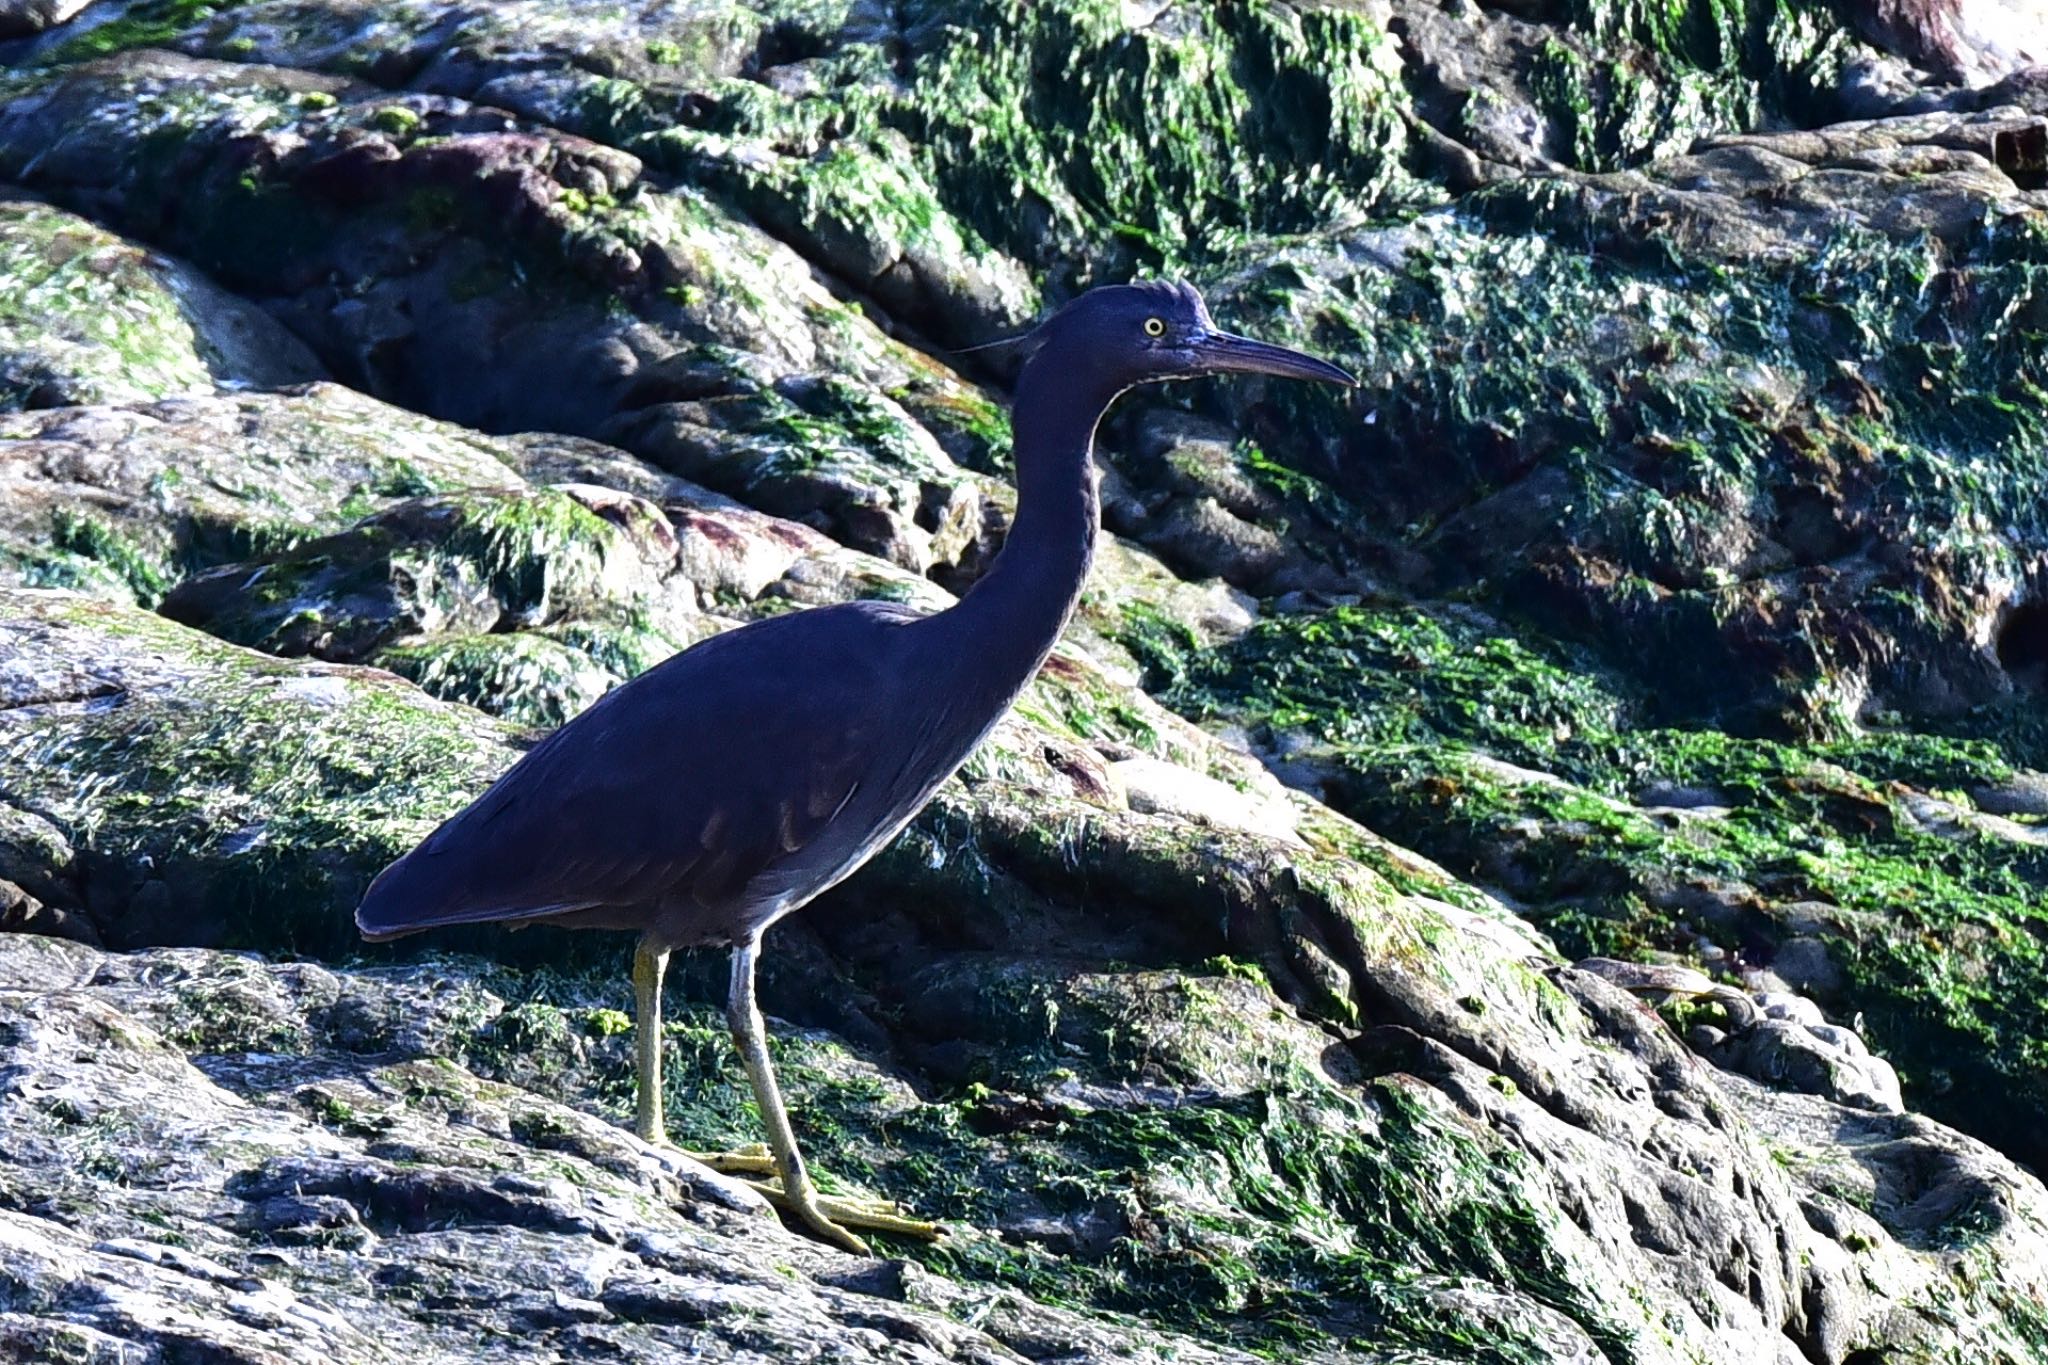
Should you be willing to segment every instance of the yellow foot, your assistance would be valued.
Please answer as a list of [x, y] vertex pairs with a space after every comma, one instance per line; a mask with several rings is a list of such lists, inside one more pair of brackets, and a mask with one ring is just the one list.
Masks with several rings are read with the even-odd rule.
[[889, 1200], [844, 1197], [814, 1194], [808, 1204], [788, 1195], [776, 1181], [747, 1181], [781, 1211], [792, 1216], [818, 1236], [857, 1254], [870, 1255], [868, 1246], [849, 1229], [858, 1229], [929, 1241], [939, 1241], [946, 1235], [941, 1225], [904, 1216], [899, 1205]]
[[[871, 1254], [866, 1244], [851, 1228], [930, 1241], [941, 1240], [945, 1234], [941, 1225], [906, 1217], [897, 1204], [889, 1200], [825, 1195], [812, 1192], [808, 1201], [788, 1194], [777, 1179], [749, 1179], [744, 1182], [767, 1198], [780, 1212], [787, 1214], [820, 1239], [860, 1255]], [[731, 1152], [713, 1153], [687, 1152], [688, 1156], [726, 1175], [774, 1176], [774, 1158], [765, 1146], [754, 1145]]]

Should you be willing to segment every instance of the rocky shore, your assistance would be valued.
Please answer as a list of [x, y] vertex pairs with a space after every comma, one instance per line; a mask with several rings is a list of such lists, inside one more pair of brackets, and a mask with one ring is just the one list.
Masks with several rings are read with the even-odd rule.
[[[1826, 1365], [2048, 1362], [2048, 73], [2048, 27], [2026, 6], [1742, 0], [1314, 3], [416, 0], [0, 2], [0, 1359], [97, 1362], [438, 1360], [1607, 1362]], [[1106, 543], [1076, 626], [1015, 714], [892, 848], [769, 939], [762, 998], [804, 1146], [834, 1188], [903, 1200], [952, 1235], [855, 1259], [791, 1234], [746, 1187], [633, 1137], [626, 944], [610, 936], [467, 931], [371, 950], [348, 921], [367, 880], [563, 718], [679, 648], [763, 615], [867, 596], [942, 608], [999, 548], [1013, 508], [1002, 353], [970, 351], [1098, 281], [1184, 275], [1225, 324], [1332, 356], [1364, 377], [1354, 395], [1251, 381], [1135, 395], [1101, 433]], [[666, 1101], [681, 1148], [758, 1140], [707, 954], [672, 986]]]

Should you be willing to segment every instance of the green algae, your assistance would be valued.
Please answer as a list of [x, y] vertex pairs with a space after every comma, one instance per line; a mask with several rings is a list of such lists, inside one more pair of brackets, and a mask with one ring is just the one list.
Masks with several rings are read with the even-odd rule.
[[[1105, 1049], [1067, 1053], [1064, 1067], [1048, 1047], [1043, 1070], [919, 1097], [825, 1034], [776, 1029], [769, 1042], [799, 1136], [828, 1191], [896, 1197], [953, 1228], [941, 1246], [882, 1239], [888, 1250], [961, 1280], [1009, 1285], [1043, 1301], [1132, 1314], [1267, 1354], [1308, 1346], [1407, 1346], [1459, 1361], [1544, 1360], [1537, 1330], [1500, 1313], [1519, 1300], [1564, 1313], [1625, 1360], [1632, 1335], [1647, 1328], [1633, 1299], [1584, 1272], [1578, 1234], [1547, 1211], [1540, 1172], [1490, 1132], [1403, 1077], [1377, 1081], [1354, 1095], [1280, 1061], [1236, 1052], [1259, 1041], [1249, 1017], [1205, 1012], [1201, 1000], [1247, 987], [1241, 971], [1228, 975], [1175, 974], [1155, 1024], [1206, 1032], [1257, 1079], [1241, 1092], [1174, 1091], [1174, 1100], [1102, 1106], [1058, 1095], [1063, 1080], [1102, 1083], [1144, 1074], [1145, 1024], [1112, 1003], [1132, 977], [1107, 977], [1081, 1031]], [[478, 977], [514, 1004], [473, 1036], [453, 1040], [463, 1060], [490, 1075], [581, 1087], [623, 1121], [634, 1105], [630, 1039], [606, 1030], [612, 1011], [589, 1002], [620, 994], [619, 976], [477, 966]], [[759, 1118], [719, 1008], [716, 964], [694, 956], [677, 961], [684, 1002], [667, 1011], [664, 1099], [673, 1140], [688, 1150], [732, 1150], [760, 1141]], [[967, 1032], [980, 1040], [1048, 1027], [1047, 1011], [1007, 998]], [[1495, 1299], [1484, 1310], [1429, 1291], [1436, 1279], [1486, 1286]], [[994, 1234], [1021, 1214], [1040, 1230], [1021, 1237]], [[1070, 1011], [1058, 1012], [1050, 1027], [1072, 1030]], [[1002, 1043], [1004, 1061], [1033, 1053]]]
[[0, 375], [0, 409], [18, 407], [43, 385], [58, 383], [68, 402], [108, 402], [210, 391], [214, 380], [203, 355], [204, 347], [171, 277], [137, 248], [69, 214], [35, 203], [0, 203], [0, 350], [27, 353]]
[[1841, 74], [1849, 58], [1866, 53], [1824, 5], [1788, 0], [1573, 0], [1561, 7], [1563, 24], [1537, 47], [1523, 79], [1562, 141], [1547, 151], [1577, 170], [1608, 171], [1687, 151], [1696, 139], [1787, 123], [1805, 127], [1840, 119]]
[[[1846, 978], [1830, 1008], [1864, 1014], [1866, 1037], [1898, 1066], [1912, 1103], [2025, 1158], [2048, 1110], [2048, 1050], [2032, 1003], [2048, 994], [2040, 889], [2048, 883], [2048, 848], [1914, 812], [1911, 792], [1953, 792], [2006, 777], [2011, 761], [1991, 740], [1899, 729], [1802, 742], [1656, 725], [1646, 697], [1624, 679], [1575, 656], [1533, 647], [1470, 611], [1367, 605], [1262, 622], [1233, 646], [1181, 660], [1163, 698], [1188, 714], [1316, 740], [1327, 755], [1326, 795], [1342, 810], [1465, 877], [1503, 883], [1569, 954], [1697, 953], [1706, 945], [1767, 961], [1773, 946], [1791, 933], [1820, 933]], [[1682, 819], [1637, 805], [1644, 790], [1696, 791], [1723, 812]], [[1715, 901], [1685, 891], [1744, 887]]]
[[119, 893], [138, 899], [110, 934], [121, 941], [186, 942], [196, 933], [230, 943], [334, 952], [354, 939], [348, 915], [372, 870], [409, 849], [430, 827], [479, 792], [511, 756], [489, 722], [449, 710], [389, 681], [323, 674], [257, 656], [137, 612], [115, 612], [84, 599], [33, 603], [43, 618], [68, 628], [132, 635], [157, 658], [187, 666], [176, 698], [134, 689], [126, 705], [31, 716], [8, 729], [4, 761], [16, 784], [9, 798], [51, 820], [94, 867], [150, 869], [142, 882]]
[[[1210, 258], [1251, 231], [1289, 231], [1437, 197], [1404, 168], [1406, 135], [1393, 41], [1366, 13], [1258, 3], [1205, 12], [1191, 23], [1132, 27], [1116, 4], [1027, 5], [1011, 0], [981, 0], [971, 5], [910, 5], [901, 19], [909, 50], [834, 40], [829, 21], [817, 33], [815, 67], [828, 88], [819, 97], [789, 98], [756, 81], [700, 76], [684, 87], [617, 79], [590, 81], [566, 116], [568, 126], [716, 189], [837, 272], [865, 259], [878, 269], [901, 257], [929, 275], [911, 306], [916, 320], [958, 340], [959, 325], [995, 298], [1016, 319], [1032, 311], [1031, 285], [992, 251], [1043, 272], [1114, 271]], [[1085, 80], [1055, 79], [1063, 71], [1087, 71]]]
[[[1099, 254], [1105, 232], [1127, 253], [1158, 266], [1211, 253], [1235, 232], [1293, 230], [1326, 222], [1333, 212], [1369, 213], [1427, 197], [1400, 165], [1406, 139], [1391, 39], [1362, 11], [1298, 11], [1258, 3], [1209, 11], [1191, 25], [1132, 30], [1115, 4], [1033, 6], [998, 2], [917, 9], [909, 27], [920, 47], [916, 89], [896, 120], [925, 158], [942, 197], [987, 239], [1038, 267]], [[1053, 70], [1087, 71], [1085, 82], [1042, 79]]]
[[[107, 519], [92, 512], [59, 507], [52, 510], [49, 543], [53, 551], [92, 562], [127, 589], [136, 602], [147, 607], [159, 600], [172, 581], [170, 569]], [[79, 586], [90, 584], [99, 574], [79, 575]], [[53, 580], [69, 576], [59, 572], [50, 576]]]
[[[538, 627], [590, 612], [630, 618], [630, 596], [636, 586], [627, 534], [562, 488], [468, 490], [398, 503], [347, 532], [291, 545], [225, 592], [204, 592], [192, 601], [173, 599], [174, 614], [227, 639], [278, 653], [353, 661], [424, 629], [442, 633]], [[569, 674], [590, 671], [591, 657], [578, 664], [568, 643], [540, 641], [528, 644], [427, 645], [393, 654], [392, 667], [450, 688], [449, 696], [472, 701], [497, 696], [499, 709], [521, 705], [508, 688], [514, 675], [552, 679], [553, 700], [533, 699], [538, 713], [553, 714], [589, 693], [590, 679], [571, 683]], [[614, 646], [622, 656], [646, 657], [654, 647], [623, 639]], [[492, 666], [476, 651], [509, 650]]]
[[889, 391], [886, 396], [916, 419], [956, 463], [983, 474], [1007, 478], [1013, 476], [1012, 431], [1008, 409], [975, 390], [952, 384], [914, 382]]
[[[638, 556], [645, 543], [665, 535], [651, 506], [620, 499], [602, 517], [564, 487], [481, 489], [418, 498], [389, 507], [350, 531], [286, 548], [265, 563], [241, 567], [169, 602], [172, 615], [221, 637], [277, 654], [374, 663], [410, 679], [435, 698], [469, 705], [519, 725], [552, 729], [576, 715], [610, 688], [667, 658], [688, 643], [661, 624], [657, 570]], [[401, 466], [386, 481], [391, 488], [419, 487], [420, 475]]]
[[[292, 553], [390, 506], [392, 500], [442, 489], [502, 485], [516, 477], [478, 438], [325, 386], [302, 394], [210, 398], [141, 419], [124, 418], [118, 455], [92, 469], [93, 495], [76, 497], [56, 465], [30, 479], [23, 513], [5, 534], [0, 554], [10, 575], [31, 586], [67, 587], [116, 600], [153, 605], [192, 577], [229, 564], [268, 560], [275, 569], [247, 586], [246, 596], [258, 606], [275, 607], [307, 588], [318, 552], [301, 562]], [[7, 434], [15, 440], [41, 441], [57, 417], [24, 413]], [[243, 643], [263, 642], [277, 623], [244, 619], [229, 631]]]
[[40, 64], [57, 65], [93, 59], [132, 48], [165, 46], [188, 31], [240, 6], [248, 0], [144, 0], [126, 5], [118, 16], [94, 25], [38, 54]]
[[602, 597], [608, 559], [620, 550], [622, 537], [618, 529], [564, 489], [545, 488], [526, 491], [516, 496], [470, 495], [457, 497], [453, 521], [437, 552], [475, 566], [490, 592], [508, 614], [524, 620], [546, 620], [559, 612], [562, 601]]
[[[1261, 332], [1337, 355], [1367, 378], [1362, 401], [1304, 386], [1253, 395], [1245, 417], [1265, 462], [1325, 484], [1347, 513], [1317, 524], [1339, 562], [1383, 563], [1389, 544], [1422, 554], [1432, 588], [1504, 605], [1551, 637], [1594, 641], [1621, 671], [1656, 660], [1655, 701], [1666, 720], [1841, 732], [1860, 684], [1894, 710], [1925, 694], [1930, 670], [1964, 695], [1984, 695], [1979, 618], [1999, 605], [1964, 585], [2025, 580], [2024, 546], [2048, 536], [2040, 485], [2048, 466], [2043, 370], [2032, 318], [2048, 296], [2048, 237], [2031, 220], [2007, 219], [1957, 245], [1928, 235], [1899, 240], [1851, 229], [1789, 259], [1764, 249], [1736, 261], [1607, 228], [1585, 190], [1522, 182], [1469, 197], [1470, 215], [1427, 215], [1386, 239], [1396, 267], [1331, 272], [1299, 245], [1224, 285]], [[1835, 587], [1828, 563], [1875, 539], [1889, 547], [1872, 581]], [[1336, 449], [1302, 433], [1337, 433]]]
[[165, 1033], [168, 1042], [188, 1051], [215, 1054], [247, 1053], [302, 1054], [309, 1049], [305, 1032], [296, 1021], [264, 1008], [241, 981], [214, 980], [181, 983], [173, 989], [170, 1005], [176, 1022]]
[[791, 403], [772, 407], [760, 422], [749, 425], [749, 431], [796, 446], [821, 458], [836, 446], [850, 446], [849, 457], [864, 455], [884, 466], [915, 473], [937, 472], [930, 447], [918, 440], [919, 430], [897, 406], [864, 385], [829, 374], [786, 391]]
[[128, 578], [98, 558], [55, 549], [40, 543], [14, 544], [0, 543], [0, 568], [8, 577], [26, 587], [62, 589], [117, 601], [133, 601], [135, 589]]
[[375, 657], [375, 662], [417, 683], [424, 691], [443, 700], [463, 703], [530, 727], [554, 729], [573, 717], [623, 679], [574, 646], [535, 632], [489, 635], [463, 635], [402, 643], [382, 650]]

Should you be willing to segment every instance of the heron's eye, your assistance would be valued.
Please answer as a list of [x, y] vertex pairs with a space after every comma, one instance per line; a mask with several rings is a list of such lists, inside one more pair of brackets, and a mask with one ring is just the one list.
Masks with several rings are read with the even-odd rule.
[[1165, 333], [1166, 327], [1162, 319], [1156, 317], [1146, 318], [1143, 324], [1143, 330], [1148, 337], [1158, 338]]

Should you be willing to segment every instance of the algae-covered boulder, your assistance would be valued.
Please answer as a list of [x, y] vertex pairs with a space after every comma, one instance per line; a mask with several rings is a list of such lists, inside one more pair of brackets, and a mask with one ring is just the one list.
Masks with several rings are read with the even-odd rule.
[[[2028, 182], [2021, 145], [2045, 126], [2038, 115], [1923, 115], [1812, 132], [1717, 139], [1626, 176], [1520, 179], [1396, 227], [1294, 243], [1219, 278], [1217, 289], [1264, 329], [1355, 357], [1366, 388], [1356, 397], [1238, 385], [1228, 391], [1241, 443], [1192, 480], [1178, 442], [1154, 465], [1123, 465], [1150, 504], [1131, 533], [1156, 544], [1195, 506], [1270, 528], [1275, 497], [1299, 542], [1339, 568], [1424, 595], [1472, 595], [1555, 636], [1598, 643], [1608, 660], [1654, 690], [1661, 715], [1813, 734], [1894, 712], [1942, 716], [2012, 694], [2038, 648], [2028, 614], [2048, 552], [2037, 484], [2047, 448], [2029, 396], [2039, 379], [2045, 196]], [[1220, 491], [1231, 477], [1248, 489], [1242, 501]]]
[[[1658, 1020], [1597, 976], [1572, 971], [1506, 912], [1330, 813], [1305, 807], [1281, 830], [1210, 809], [1139, 811], [1093, 774], [1119, 741], [1056, 728], [1087, 667], [1067, 662], [888, 855], [775, 935], [769, 1007], [833, 1031], [785, 1037], [782, 1058], [813, 1146], [830, 1170], [958, 1223], [952, 1239], [916, 1256], [938, 1272], [1079, 1304], [1246, 1345], [1292, 1339], [1326, 1352], [1395, 1341], [1427, 1355], [1483, 1332], [1541, 1356], [1625, 1347], [1639, 1359], [1745, 1360], [1765, 1336], [1837, 1359], [1938, 1303], [1953, 1321], [1941, 1340], [2003, 1350], [2019, 1304], [2040, 1291], [2048, 1194], [1985, 1148], [1911, 1116], [1874, 1114], [1704, 1070]], [[6, 1036], [25, 1048], [61, 1019], [98, 1020], [160, 1059], [114, 1092], [52, 1073], [29, 1108], [42, 1208], [92, 1206], [90, 1235], [164, 1264], [162, 1230], [242, 1200], [202, 1243], [217, 1283], [278, 1278], [332, 1312], [424, 1256], [489, 1276], [503, 1237], [532, 1238], [528, 1260], [632, 1241], [525, 1169], [536, 1146], [569, 1153], [627, 1180], [673, 1179], [643, 1146], [522, 1097], [531, 1086], [617, 1114], [630, 1099], [623, 980], [585, 938], [575, 953], [540, 943], [544, 969], [437, 963], [367, 974], [185, 955], [168, 977], [139, 960], [70, 977], [104, 993], [65, 1004], [41, 967]], [[512, 756], [496, 727], [377, 671], [272, 660], [136, 611], [68, 594], [14, 591], [0, 614], [0, 777], [13, 826], [47, 831], [8, 871], [44, 901], [80, 907], [107, 939], [338, 947], [365, 876]], [[671, 1107], [680, 1140], [708, 1146], [752, 1137], [714, 1007], [672, 1025]], [[187, 1052], [280, 1134], [320, 1123], [329, 1136], [257, 1142], [231, 1102], [165, 1151], [150, 1085], [188, 1074]], [[1117, 725], [1175, 759], [1250, 780], [1243, 760], [1129, 702]], [[34, 1214], [15, 1240], [45, 1281], [74, 1235]], [[420, 1113], [463, 1112], [497, 1147], [407, 1137]], [[146, 1190], [143, 1160], [187, 1202], [93, 1201], [99, 1178]], [[407, 1240], [453, 1223], [480, 1229], [460, 1254]], [[66, 1157], [83, 1131], [113, 1144], [95, 1165]], [[182, 1160], [214, 1164], [212, 1186], [174, 1179]], [[307, 1082], [280, 1087], [275, 1068], [303, 1056]], [[496, 1087], [418, 1058], [459, 1057]], [[578, 1297], [605, 1303], [617, 1262]], [[1725, 1267], [1719, 1279], [1691, 1274], [1694, 1256]], [[311, 1250], [354, 1259], [316, 1272]], [[208, 1144], [235, 1142], [225, 1169]]]
[[[1622, 178], [1556, 177], [1497, 185], [1461, 211], [1311, 247], [1236, 278], [1240, 298], [1276, 297], [1268, 328], [1364, 351], [1364, 419], [1291, 409], [1291, 394], [1231, 391], [1250, 441], [1197, 462], [1185, 437], [1150, 467], [1144, 441], [1123, 465], [1145, 510], [1131, 532], [1164, 549], [1176, 515], [1236, 481], [1251, 490], [1233, 516], [1265, 517], [1278, 498], [1325, 567], [1321, 587], [1367, 594], [1361, 606], [1294, 614], [1199, 662], [1154, 631], [1154, 673], [1181, 709], [1249, 730], [1274, 761], [1360, 819], [1514, 898], [1574, 952], [1676, 952], [1729, 973], [1770, 974], [1872, 1021], [1872, 1034], [1901, 1066], [1908, 1096], [2036, 1165], [2045, 1158], [2036, 907], [2048, 875], [2031, 818], [2002, 819], [2004, 792], [2042, 765], [2039, 589], [2048, 546], [2038, 483], [2048, 447], [2028, 396], [2039, 387], [2043, 206], [2032, 167], [2040, 116], [2008, 110], [1913, 115], [1807, 132], [1716, 138]], [[1464, 599], [1417, 611], [1394, 592]], [[1292, 485], [1271, 478], [1275, 449], [1291, 461]], [[1487, 366], [1445, 363], [1477, 347]]]
[[[6, 681], [6, 799], [26, 834], [10, 842], [6, 878], [50, 905], [80, 910], [109, 943], [216, 942], [331, 949], [352, 940], [348, 912], [373, 873], [485, 785], [517, 752], [511, 733], [462, 706], [439, 706], [385, 671], [340, 663], [286, 662], [142, 612], [67, 592], [0, 589], [0, 677]], [[575, 585], [542, 574], [569, 572], [573, 556], [506, 557], [489, 514], [530, 503], [472, 498], [409, 504], [307, 558], [232, 574], [227, 584], [276, 574], [292, 594], [273, 606], [254, 591], [214, 624], [297, 654], [376, 658], [425, 671], [438, 646], [426, 616], [440, 611], [453, 639], [584, 639], [588, 654], [628, 675], [645, 666], [589, 618], [583, 638], [568, 630], [490, 635], [498, 612], [525, 610], [544, 626], [551, 585], [569, 597]], [[1144, 752], [1283, 805], [1280, 788], [1249, 759], [1226, 749], [1081, 657], [1066, 654], [1050, 664], [1021, 707], [969, 770], [969, 779], [1121, 811], [1130, 799], [1108, 765]], [[980, 863], [977, 851], [947, 848], [974, 804], [963, 798], [933, 812], [935, 849], [893, 859], [893, 884], [933, 896]], [[593, 537], [588, 567], [649, 574], [644, 543], [608, 531]], [[445, 536], [409, 563], [396, 553], [349, 568], [344, 553], [438, 523]], [[535, 713], [551, 693], [530, 681], [508, 695]], [[553, 490], [564, 519], [591, 514], [573, 491]], [[202, 576], [180, 600], [196, 614], [216, 580]], [[691, 531], [738, 537], [707, 517]], [[1041, 857], [1041, 831], [1015, 831]], [[704, 617], [707, 631], [734, 620]], [[631, 599], [603, 599], [624, 613]]]
[[279, 966], [190, 949], [113, 957], [42, 938], [0, 935], [0, 1050], [21, 1094], [1, 1111], [16, 1203], [0, 1214], [0, 1260], [14, 1289], [0, 1318], [0, 1348], [18, 1359], [112, 1359], [142, 1343], [191, 1358], [308, 1362], [398, 1355], [517, 1361], [548, 1350], [572, 1359], [614, 1355], [732, 1361], [818, 1357], [857, 1362], [926, 1358], [995, 1364], [1050, 1349], [1077, 1358], [1248, 1365], [1255, 1357], [1121, 1319], [1044, 1306], [1014, 1293], [976, 1294], [911, 1265], [861, 1263], [783, 1232], [756, 1195], [577, 1109], [429, 1056], [378, 1025], [388, 1019], [439, 1047], [518, 1017], [487, 990], [454, 991], [434, 966], [380, 974]]
[[4, 687], [4, 800], [9, 822], [41, 833], [41, 839], [10, 842], [7, 877], [46, 902], [81, 909], [104, 940], [119, 944], [230, 941], [335, 947], [346, 941], [348, 912], [373, 873], [476, 792], [515, 754], [499, 727], [473, 712], [440, 704], [378, 670], [275, 661], [140, 611], [64, 592], [0, 589], [0, 687]]
[[0, 199], [0, 409], [43, 408], [211, 393], [216, 386], [270, 388], [317, 379], [322, 371], [303, 344], [259, 309], [233, 296], [190, 267], [145, 251], [83, 218], [30, 199]]
[[231, 565], [185, 581], [163, 601], [164, 614], [273, 654], [379, 664], [426, 683], [432, 693], [549, 726], [562, 723], [619, 682], [719, 629], [688, 602], [665, 591], [679, 551], [674, 529], [658, 507], [632, 495], [574, 484], [534, 489], [482, 490], [403, 502], [336, 536], [306, 543], [263, 565]]
[[734, 508], [679, 481], [663, 489], [666, 505], [593, 483], [474, 490], [401, 502], [336, 535], [302, 543], [261, 562], [225, 565], [182, 582], [161, 604], [165, 615], [274, 654], [377, 664], [419, 681], [433, 694], [535, 724], [559, 725], [617, 684], [736, 622], [799, 602], [812, 604], [870, 594], [942, 604], [945, 594], [923, 581], [851, 554], [804, 528]]
[[1898, 1066], [1911, 1100], [2035, 1166], [2047, 1159], [2048, 1092], [2035, 1059], [2048, 980], [2028, 945], [2048, 875], [2048, 836], [2031, 818], [2011, 819], [1977, 805], [2038, 812], [2011, 763], [2010, 731], [1972, 738], [1897, 728], [1803, 744], [1656, 724], [1655, 695], [1576, 654], [1530, 649], [1484, 614], [1375, 603], [1266, 620], [1229, 646], [1176, 659], [1171, 705], [1240, 727], [1294, 779], [1350, 815], [1510, 897], [1575, 955], [1671, 953], [1809, 993], [1842, 1017], [1862, 1016], [1871, 1042]]
[[523, 481], [502, 447], [468, 432], [414, 416], [329, 384], [280, 393], [223, 395], [127, 405], [70, 407], [0, 416], [0, 582], [69, 587], [147, 605], [188, 573], [342, 529], [372, 510], [409, 496], [450, 489], [515, 485]]
[[259, 298], [343, 379], [398, 404], [488, 430], [606, 434], [672, 468], [920, 571], [982, 553], [987, 495], [945, 447], [985, 460], [993, 417], [987, 401], [816, 281], [792, 251], [689, 185], [646, 176], [637, 157], [446, 96], [392, 97], [340, 78], [126, 51], [94, 62], [16, 76], [0, 115], [0, 176], [17, 176], [61, 199], [115, 204], [127, 232], [173, 243], [224, 281]]

